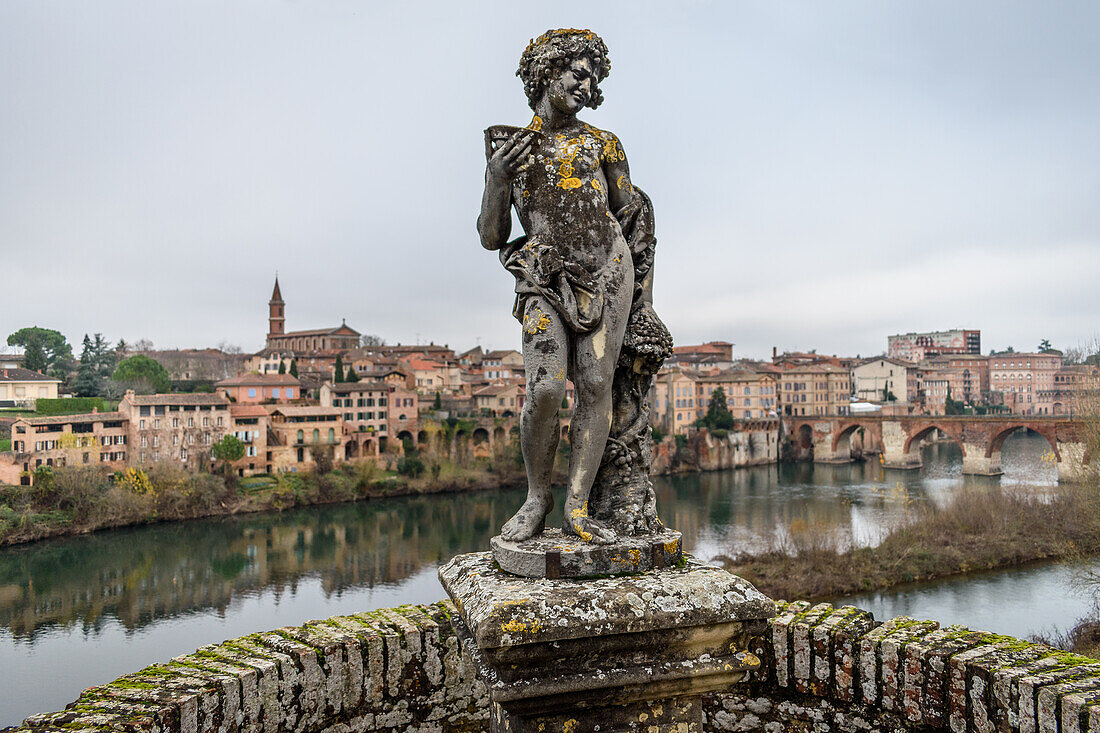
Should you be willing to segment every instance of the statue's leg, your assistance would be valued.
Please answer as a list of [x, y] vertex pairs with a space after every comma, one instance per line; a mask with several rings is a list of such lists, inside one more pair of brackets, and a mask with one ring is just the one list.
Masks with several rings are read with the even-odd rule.
[[612, 400], [614, 375], [628, 320], [633, 292], [633, 270], [628, 258], [619, 270], [611, 275], [605, 291], [605, 304], [600, 325], [595, 331], [576, 337], [573, 375], [575, 402], [570, 431], [571, 449], [563, 531], [597, 543], [609, 543], [616, 539], [616, 532], [588, 515], [588, 500], [604, 451], [610, 431], [613, 409]]
[[543, 530], [546, 516], [552, 508], [551, 478], [559, 434], [559, 410], [566, 391], [566, 370], [568, 359], [568, 335], [558, 315], [542, 297], [531, 296], [526, 303], [522, 337], [522, 345], [527, 381], [525, 401], [521, 412], [520, 433], [521, 445], [528, 481], [528, 496], [519, 511], [503, 525], [501, 534], [504, 539], [512, 541], [526, 540]]

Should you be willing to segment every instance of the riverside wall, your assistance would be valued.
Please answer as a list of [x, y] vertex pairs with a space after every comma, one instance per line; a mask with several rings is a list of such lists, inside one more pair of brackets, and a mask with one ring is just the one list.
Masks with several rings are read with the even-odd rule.
[[[5, 729], [22, 732], [129, 731], [137, 733], [234, 733], [241, 731], [320, 733], [459, 733], [488, 730], [488, 694], [452, 629], [455, 608], [448, 601], [426, 606], [409, 606], [337, 617], [222, 642], [87, 690], [64, 711], [31, 716], [20, 728]], [[1040, 731], [1100, 731], [1100, 662], [1011, 638], [902, 617], [878, 624], [869, 613], [853, 608], [780, 601], [763, 635], [752, 640], [751, 649], [763, 662], [751, 680], [730, 692], [709, 695], [705, 707], [706, 730], [775, 733], [798, 731], [857, 733]]]
[[676, 436], [666, 436], [662, 442], [654, 446], [651, 462], [651, 473], [660, 474], [720, 470], [777, 463], [780, 457], [780, 435], [778, 419], [739, 421], [734, 430], [712, 432], [704, 428], [694, 429], [677, 443]]

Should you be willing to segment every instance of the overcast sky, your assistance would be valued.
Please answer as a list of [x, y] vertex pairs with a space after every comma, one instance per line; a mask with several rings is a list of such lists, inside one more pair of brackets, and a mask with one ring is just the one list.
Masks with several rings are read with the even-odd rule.
[[731, 340], [738, 356], [767, 357], [772, 348], [866, 355], [883, 351], [887, 333], [960, 327], [982, 328], [984, 348], [1034, 348], [1043, 337], [1067, 347], [1100, 332], [1100, 4], [1092, 2], [637, 2], [619, 3], [325, 2], [0, 0], [0, 338], [27, 324], [59, 329], [78, 347], [84, 332], [151, 341], [159, 347], [201, 347], [228, 341], [251, 351], [262, 348], [272, 281], [278, 270], [290, 330], [347, 323], [392, 343], [435, 342], [457, 347], [518, 347], [519, 326], [510, 315], [513, 279], [479, 243], [475, 228], [484, 173], [482, 129], [493, 123], [525, 124], [531, 117], [515, 68], [528, 39], [554, 26], [589, 27], [604, 36], [613, 64], [602, 107], [581, 117], [620, 136], [636, 183], [652, 196], [657, 214], [656, 306], [678, 343]]

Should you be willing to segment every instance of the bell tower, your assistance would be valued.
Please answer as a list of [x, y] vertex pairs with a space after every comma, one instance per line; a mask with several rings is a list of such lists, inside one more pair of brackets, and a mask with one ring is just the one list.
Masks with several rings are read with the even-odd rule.
[[285, 303], [281, 295], [278, 279], [276, 275], [273, 291], [269, 305], [269, 331], [267, 335], [267, 346], [271, 346], [273, 337], [280, 336], [285, 333], [285, 320], [284, 311]]

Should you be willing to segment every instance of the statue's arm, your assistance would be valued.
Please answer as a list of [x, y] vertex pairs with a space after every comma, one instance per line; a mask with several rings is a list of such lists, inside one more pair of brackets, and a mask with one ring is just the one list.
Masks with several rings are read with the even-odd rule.
[[506, 244], [511, 231], [511, 218], [510, 214], [512, 182], [530, 151], [532, 139], [530, 135], [520, 133], [515, 135], [489, 154], [486, 172], [486, 179], [481, 210], [477, 224], [482, 246], [490, 250], [498, 250]]
[[621, 145], [616, 138], [615, 152], [609, 155], [605, 154], [602, 162], [605, 177], [608, 185], [608, 202], [611, 212], [618, 212], [633, 200], [634, 192], [630, 179], [629, 165]]
[[[640, 194], [636, 192], [631, 182], [628, 162], [620, 142], [615, 147], [614, 153], [604, 156], [603, 161], [604, 174], [608, 182], [608, 202], [610, 210], [619, 217], [620, 225], [631, 227], [641, 208]], [[643, 269], [645, 273], [640, 283], [636, 283], [640, 290], [639, 297], [643, 302], [652, 305], [653, 272], [651, 267]]]

